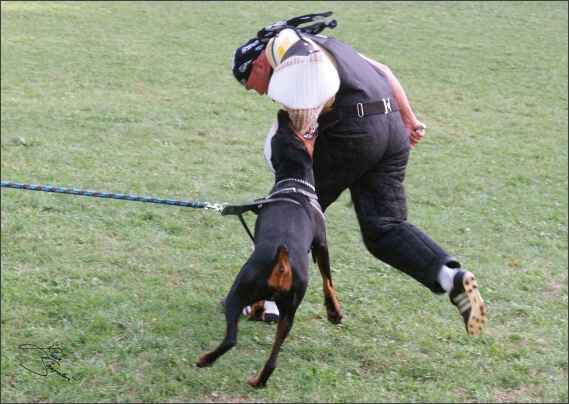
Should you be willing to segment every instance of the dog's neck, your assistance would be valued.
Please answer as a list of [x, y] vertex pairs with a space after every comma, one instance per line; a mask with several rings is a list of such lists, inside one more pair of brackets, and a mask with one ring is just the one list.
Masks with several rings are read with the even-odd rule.
[[308, 160], [304, 161], [286, 160], [277, 170], [275, 176], [275, 184], [272, 190], [272, 193], [283, 188], [292, 187], [300, 188], [312, 193], [316, 193], [315, 186], [315, 180], [312, 168], [312, 161], [309, 156], [305, 156]]
[[313, 185], [309, 182], [305, 180], [297, 178], [284, 178], [276, 183], [273, 189], [279, 189], [279, 185], [286, 183], [290, 183], [289, 182], [298, 184], [299, 183], [309, 188], [312, 192], [316, 192], [314, 185]]
[[312, 183], [307, 180], [300, 178], [290, 176], [292, 177], [287, 177], [277, 180], [275, 184], [267, 198], [271, 198], [278, 195], [287, 194], [302, 194], [310, 200], [315, 202], [318, 206], [317, 202], [318, 198], [316, 192], [314, 184], [313, 186], [314, 180], [312, 176]]
[[[270, 194], [265, 198], [268, 199], [287, 194], [300, 194], [305, 196], [313, 207], [322, 215], [323, 215], [322, 209], [319, 203], [315, 188], [313, 184], [303, 179], [297, 178], [284, 178], [277, 181]], [[311, 175], [312, 171], [310, 171]]]

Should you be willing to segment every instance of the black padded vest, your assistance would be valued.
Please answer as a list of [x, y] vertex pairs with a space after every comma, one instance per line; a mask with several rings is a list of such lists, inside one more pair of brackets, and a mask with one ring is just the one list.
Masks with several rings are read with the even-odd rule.
[[393, 97], [390, 85], [386, 76], [382, 71], [374, 67], [370, 63], [360, 56], [358, 52], [348, 45], [334, 37], [324, 37], [312, 35], [302, 35], [307, 37], [323, 47], [331, 53], [335, 58], [337, 63], [340, 80], [340, 86], [334, 104], [334, 108], [357, 105], [355, 104], [377, 101]]

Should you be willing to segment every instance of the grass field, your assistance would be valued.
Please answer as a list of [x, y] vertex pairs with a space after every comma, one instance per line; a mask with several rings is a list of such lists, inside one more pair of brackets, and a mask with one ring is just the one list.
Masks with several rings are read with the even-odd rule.
[[[391, 68], [405, 88], [416, 116], [428, 124], [426, 139], [412, 152], [406, 180], [410, 218], [476, 274], [488, 311], [488, 321], [480, 339], [468, 338], [459, 314], [446, 297], [435, 295], [402, 273], [373, 258], [365, 249], [347, 192], [326, 213], [334, 283], [345, 315], [341, 327], [326, 322], [318, 268], [310, 265], [310, 286], [266, 389], [252, 390], [246, 382], [258, 374], [271, 349], [276, 326], [241, 321], [239, 344], [208, 369], [197, 369], [194, 361], [223, 338], [224, 318], [220, 302], [254, 247], [237, 218], [205, 210], [1, 188], [1, 402], [567, 402], [568, 323], [567, 297], [568, 131], [568, 9], [567, 2], [31, 2], [3, 1], [1, 7], [1, 180], [182, 200], [239, 203], [266, 196], [274, 180], [262, 155], [263, 141], [279, 107], [266, 97], [244, 91], [231, 74], [231, 53], [264, 26], [286, 17], [331, 10], [340, 25], [329, 32]], [[45, 377], [39, 350], [26, 350], [24, 343], [52, 349], [60, 364]]]

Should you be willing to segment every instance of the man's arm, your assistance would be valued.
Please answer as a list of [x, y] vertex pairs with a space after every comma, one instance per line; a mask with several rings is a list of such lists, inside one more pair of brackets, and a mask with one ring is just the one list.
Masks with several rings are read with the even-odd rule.
[[387, 66], [366, 57], [362, 55], [368, 62], [385, 73], [387, 77], [394, 96], [398, 104], [403, 121], [409, 135], [411, 149], [413, 149], [416, 144], [419, 143], [425, 134], [425, 130], [423, 128], [417, 129], [421, 126], [421, 122], [416, 118], [411, 108], [405, 92], [397, 78]]

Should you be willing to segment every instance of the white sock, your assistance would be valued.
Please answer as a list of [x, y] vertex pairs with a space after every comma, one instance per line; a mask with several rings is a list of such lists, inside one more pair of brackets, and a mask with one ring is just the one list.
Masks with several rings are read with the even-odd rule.
[[453, 281], [455, 274], [458, 269], [452, 269], [443, 264], [437, 276], [437, 281], [446, 292], [450, 293], [453, 288], [454, 283]]

